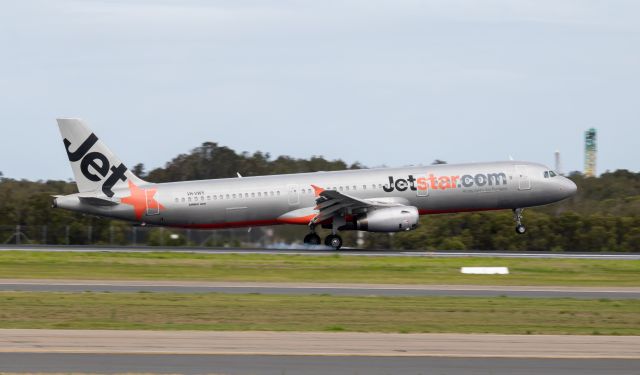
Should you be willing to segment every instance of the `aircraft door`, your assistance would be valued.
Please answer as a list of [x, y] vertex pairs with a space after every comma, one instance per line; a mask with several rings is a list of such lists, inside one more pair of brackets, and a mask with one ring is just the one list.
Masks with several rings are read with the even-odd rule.
[[[429, 194], [429, 186], [430, 185], [426, 184], [422, 186], [419, 184], [418, 183], [417, 190], [417, 196], [420, 197], [427, 197]], [[424, 187], [424, 189], [421, 189], [421, 187]]]
[[147, 216], [158, 215], [160, 212], [160, 205], [156, 198], [157, 198], [158, 193], [154, 191], [152, 191], [150, 195], [149, 193], [149, 189], [145, 189], [146, 210], [146, 214]]
[[299, 204], [299, 192], [298, 185], [296, 184], [291, 184], [289, 185], [288, 186], [288, 201], [290, 205], [295, 205]]
[[531, 188], [531, 182], [528, 167], [524, 165], [516, 165], [515, 167], [516, 175], [518, 179], [518, 190], [530, 190]]

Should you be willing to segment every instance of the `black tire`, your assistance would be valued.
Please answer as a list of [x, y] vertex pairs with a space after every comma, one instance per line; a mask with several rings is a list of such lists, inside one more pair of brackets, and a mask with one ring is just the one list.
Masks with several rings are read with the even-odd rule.
[[516, 233], [518, 234], [522, 234], [526, 233], [526, 227], [523, 225], [517, 225], [515, 229]]
[[305, 244], [312, 245], [318, 245], [321, 243], [321, 239], [320, 236], [315, 233], [310, 233], [305, 236], [303, 241]]
[[326, 246], [328, 246], [334, 248], [335, 250], [339, 250], [342, 246], [343, 245], [343, 241], [342, 239], [339, 235], [335, 235], [331, 234], [326, 237], [324, 242]]

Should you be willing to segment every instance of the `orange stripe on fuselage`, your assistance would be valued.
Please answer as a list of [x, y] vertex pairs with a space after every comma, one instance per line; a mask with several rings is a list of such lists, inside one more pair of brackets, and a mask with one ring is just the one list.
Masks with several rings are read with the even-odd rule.
[[[314, 214], [301, 217], [294, 217], [282, 219], [246, 221], [223, 223], [199, 224], [178, 225], [174, 227], [196, 229], [217, 229], [234, 228], [260, 226], [278, 225], [283, 224], [306, 225], [316, 216]], [[419, 215], [425, 215], [451, 213], [473, 212], [480, 211], [487, 211], [502, 210], [502, 208], [486, 208], [482, 209], [462, 209], [440, 210], [419, 210]], [[352, 219], [349, 214], [345, 219], [350, 222]], [[325, 223], [332, 221], [329, 218]]]
[[477, 212], [484, 211], [488, 211], [501, 210], [504, 208], [484, 208], [482, 209], [466, 209], [434, 210], [429, 210], [423, 209], [419, 210], [419, 214], [422, 215], [438, 214], [453, 213]]
[[283, 218], [277, 219], [278, 222], [284, 224], [293, 224], [304, 225], [308, 225], [312, 219], [317, 215], [315, 214], [305, 216], [301, 217], [297, 217]]
[[214, 229], [237, 228], [243, 227], [264, 226], [285, 224], [308, 225], [309, 223], [316, 215], [312, 214], [307, 216], [286, 218], [282, 219], [266, 220], [242, 221], [236, 222], [220, 223], [198, 224], [177, 225], [176, 227], [196, 229]]

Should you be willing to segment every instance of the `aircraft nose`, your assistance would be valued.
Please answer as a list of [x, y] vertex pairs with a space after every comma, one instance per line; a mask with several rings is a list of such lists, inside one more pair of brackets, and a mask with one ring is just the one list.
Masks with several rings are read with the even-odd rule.
[[565, 177], [562, 177], [562, 182], [561, 187], [566, 199], [567, 198], [573, 196], [577, 191], [577, 185], [571, 180]]

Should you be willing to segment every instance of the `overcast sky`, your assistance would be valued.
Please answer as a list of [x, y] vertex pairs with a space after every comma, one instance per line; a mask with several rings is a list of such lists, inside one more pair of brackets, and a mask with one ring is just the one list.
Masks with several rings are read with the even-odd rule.
[[598, 172], [622, 168], [640, 171], [640, 1], [493, 0], [392, 1], [241, 1], [169, 1], [22, 0], [3, 3], [0, 18], [0, 120], [3, 140], [0, 149], [0, 169], [7, 177], [35, 179], [65, 179], [72, 176], [54, 118], [81, 116], [129, 167], [141, 161], [150, 170], [208, 140], [242, 151], [263, 151], [300, 157], [319, 155], [372, 166], [428, 164], [437, 158], [452, 162], [504, 160], [510, 157], [553, 165], [553, 151], [561, 150], [564, 170], [583, 170], [583, 131], [592, 126], [599, 130]]

